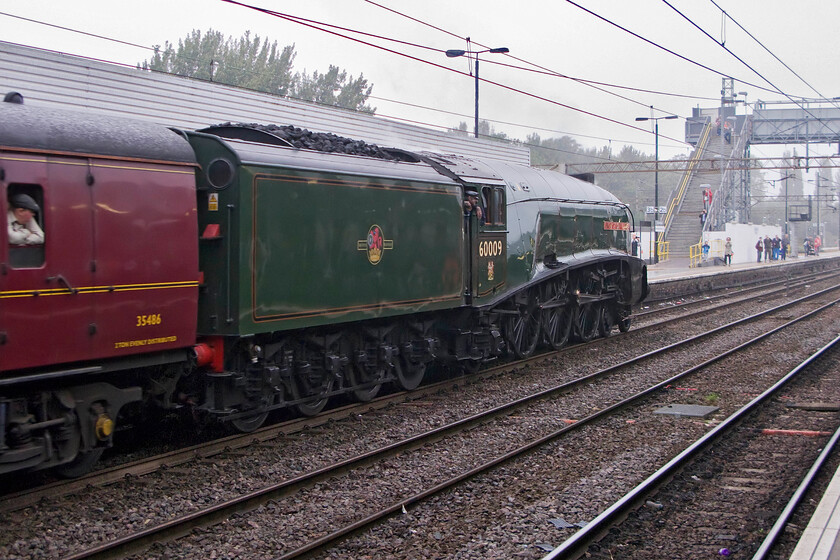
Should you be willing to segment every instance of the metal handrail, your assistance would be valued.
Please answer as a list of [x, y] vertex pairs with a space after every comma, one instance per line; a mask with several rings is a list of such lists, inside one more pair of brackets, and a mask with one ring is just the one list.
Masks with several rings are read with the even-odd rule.
[[751, 123], [752, 115], [747, 115], [737, 135], [737, 140], [725, 161], [721, 160], [722, 172], [720, 185], [712, 197], [712, 203], [708, 211], [706, 220], [701, 231], [701, 240], [703, 233], [714, 230], [720, 230], [725, 221], [725, 209], [724, 202], [728, 194], [735, 184], [734, 176], [735, 172], [732, 168], [733, 153], [737, 160], [744, 152], [749, 135], [744, 133], [748, 128]]
[[706, 116], [706, 124], [700, 139], [694, 152], [689, 160], [686, 171], [683, 175], [679, 186], [671, 197], [665, 219], [663, 238], [667, 237], [675, 215], [679, 212], [686, 192], [691, 179], [708, 144], [712, 127], [711, 118]]
[[661, 239], [658, 243], [658, 250], [659, 262], [663, 262], [669, 260], [670, 256], [670, 241], [661, 241]]

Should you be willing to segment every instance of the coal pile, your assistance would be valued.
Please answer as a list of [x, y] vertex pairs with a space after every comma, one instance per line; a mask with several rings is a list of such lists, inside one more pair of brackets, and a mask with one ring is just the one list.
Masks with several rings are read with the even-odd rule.
[[267, 125], [252, 123], [232, 123], [228, 122], [203, 130], [207, 132], [222, 136], [246, 139], [244, 135], [227, 134], [221, 131], [248, 130], [264, 132], [288, 142], [292, 147], [325, 152], [365, 156], [394, 161], [404, 161], [417, 162], [417, 158], [408, 153], [392, 148], [386, 148], [330, 133], [319, 133], [290, 125], [280, 126], [271, 124]]

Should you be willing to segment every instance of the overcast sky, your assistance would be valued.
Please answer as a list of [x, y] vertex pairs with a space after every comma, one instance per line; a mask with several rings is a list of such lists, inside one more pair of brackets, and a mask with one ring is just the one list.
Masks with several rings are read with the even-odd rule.
[[[663, 51], [564, 0], [426, 0], [422, 2], [399, 0], [253, 0], [253, 5], [312, 20], [437, 49], [467, 49], [463, 36], [472, 38], [475, 48], [508, 47], [511, 55], [483, 54], [479, 77], [502, 85], [480, 84], [480, 114], [498, 129], [519, 140], [535, 130], [544, 138], [569, 134], [586, 146], [598, 147], [610, 144], [615, 152], [628, 142], [651, 154], [653, 141], [648, 123], [634, 123], [635, 116], [649, 116], [652, 104], [656, 114], [690, 115], [693, 106], [718, 107], [722, 77]], [[381, 46], [384, 50], [219, 0], [28, 0], [0, 4], [0, 11], [149, 47], [179, 40], [194, 29], [214, 29], [238, 38], [247, 30], [285, 45], [295, 43], [297, 54], [295, 70], [324, 71], [333, 63], [355, 76], [361, 73], [374, 85], [372, 103], [380, 114], [446, 127], [466, 121], [472, 129], [474, 83], [465, 58], [447, 59], [442, 53], [376, 38], [353, 36]], [[783, 66], [728, 18], [725, 22], [718, 5], [825, 97], [840, 95], [840, 33], [840, 2], [833, 0], [758, 0], [575, 0], [582, 7], [684, 57], [736, 78], [735, 91], [747, 91], [747, 101], [785, 99], [782, 94], [759, 90], [773, 87], [682, 17], [674, 7], [787, 94], [812, 97], [819, 95]], [[132, 65], [151, 57], [147, 50], [0, 15], [1, 40]], [[684, 119], [660, 122], [662, 158], [688, 153], [683, 143]], [[680, 94], [675, 97], [607, 87], [624, 99], [566, 79], [498, 65], [494, 61], [536, 70], [536, 66], [567, 76], [633, 88]], [[824, 155], [837, 152], [837, 146], [812, 146], [812, 153]], [[756, 157], [776, 155], [776, 149], [759, 146], [752, 151]]]

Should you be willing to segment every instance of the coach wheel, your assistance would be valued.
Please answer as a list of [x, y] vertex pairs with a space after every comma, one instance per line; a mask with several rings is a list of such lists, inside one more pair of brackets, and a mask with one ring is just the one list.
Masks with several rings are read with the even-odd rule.
[[65, 478], [76, 478], [84, 475], [91, 471], [102, 455], [106, 448], [99, 447], [83, 452], [79, 452], [75, 458], [71, 461], [55, 468], [54, 472], [58, 475]]
[[576, 323], [576, 334], [578, 339], [584, 342], [588, 342], [594, 339], [598, 336], [601, 322], [601, 317], [603, 309], [599, 302], [581, 304], [578, 309]]
[[329, 394], [332, 392], [335, 380], [334, 376], [328, 372], [324, 371], [314, 373], [306, 373], [295, 376], [292, 383], [294, 400], [305, 400], [295, 405], [295, 407], [301, 415], [308, 416], [314, 416], [320, 413], [325, 407], [329, 399]]
[[416, 389], [421, 383], [425, 375], [427, 368], [427, 363], [413, 363], [408, 360], [401, 359], [394, 362], [394, 367], [397, 380], [397, 384], [401, 389], [410, 391]]
[[516, 305], [516, 313], [504, 314], [504, 331], [509, 350], [519, 359], [527, 358], [532, 355], [538, 345], [541, 329], [541, 314], [538, 300], [532, 294], [528, 294], [527, 303]]
[[349, 369], [350, 382], [352, 383], [352, 395], [360, 402], [367, 402], [376, 397], [382, 387], [382, 383], [386, 375], [386, 369], [383, 367], [354, 364]]

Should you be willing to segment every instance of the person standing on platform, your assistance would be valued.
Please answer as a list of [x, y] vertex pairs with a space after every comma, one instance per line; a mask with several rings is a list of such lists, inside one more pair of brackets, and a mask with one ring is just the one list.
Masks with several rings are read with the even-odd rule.
[[732, 246], [731, 238], [727, 236], [726, 240], [724, 254], [724, 264], [731, 267], [731, 262], [733, 253]]
[[789, 242], [790, 242], [788, 234], [784, 234], [781, 244], [781, 256], [782, 260], [786, 260], [786, 254], [790, 251], [790, 247]]
[[765, 256], [764, 254], [765, 264], [771, 260], [772, 242], [769, 236], [764, 236], [764, 248]]
[[764, 245], [763, 241], [761, 237], [759, 237], [757, 243], [756, 242], [755, 248], [757, 252], [757, 263], [761, 263], [762, 259], [762, 256]]
[[816, 235], [814, 239], [814, 251], [816, 256], [820, 256], [819, 255], [821, 244], [821, 239], [819, 235]]
[[700, 213], [699, 217], [701, 225], [701, 231], [704, 227], [704, 225], [706, 220], [707, 214], [705, 210]]
[[637, 235], [634, 235], [631, 245], [631, 252], [632, 256], [636, 257], [640, 257], [639, 250], [640, 242], [639, 244], [639, 239]]

